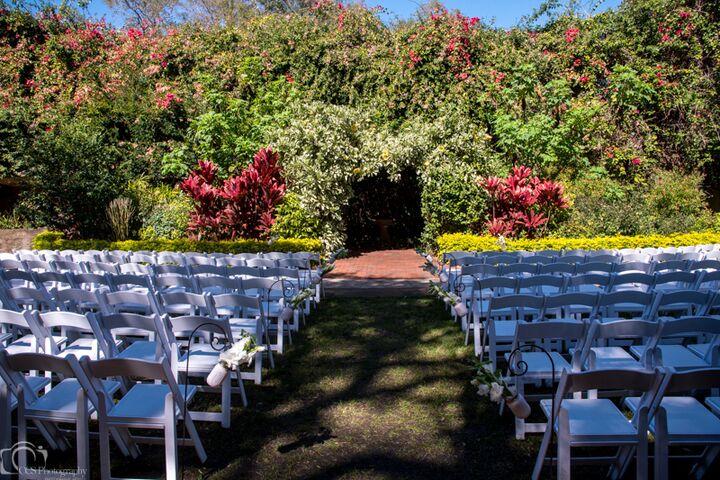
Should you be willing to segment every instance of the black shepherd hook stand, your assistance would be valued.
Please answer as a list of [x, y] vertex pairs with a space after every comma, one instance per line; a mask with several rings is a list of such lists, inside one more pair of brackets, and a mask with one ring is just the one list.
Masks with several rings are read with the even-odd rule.
[[[182, 438], [185, 439], [187, 435], [186, 422], [187, 408], [187, 393], [189, 381], [189, 369], [192, 343], [193, 339], [199, 330], [207, 326], [212, 327], [220, 333], [225, 333], [219, 328], [217, 324], [210, 322], [206, 322], [197, 326], [190, 334], [187, 341], [186, 362], [185, 374], [184, 383], [185, 381], [183, 396], [183, 414], [182, 418], [183, 424], [183, 431]], [[232, 338], [227, 338], [221, 339], [217, 336], [213, 336], [209, 344], [214, 351], [221, 352], [227, 350], [233, 342]], [[179, 453], [180, 473], [180, 478], [184, 478], [184, 459], [183, 455], [184, 449], [180, 449]]]
[[[521, 377], [527, 373], [529, 367], [526, 361], [521, 358], [515, 363], [515, 358], [518, 354], [522, 355], [522, 352], [537, 351], [545, 354], [550, 362], [551, 374], [551, 389], [552, 393], [551, 400], [551, 406], [549, 428], [551, 429], [550, 434], [550, 441], [548, 447], [548, 451], [552, 451], [555, 422], [555, 393], [554, 389], [555, 381], [555, 366], [554, 361], [550, 352], [542, 346], [535, 344], [525, 344], [517, 347], [509, 354], [508, 361], [508, 370], [510, 374], [516, 377]], [[554, 461], [551, 456], [550, 469], [552, 475]], [[517, 380], [515, 384], [517, 388]]]

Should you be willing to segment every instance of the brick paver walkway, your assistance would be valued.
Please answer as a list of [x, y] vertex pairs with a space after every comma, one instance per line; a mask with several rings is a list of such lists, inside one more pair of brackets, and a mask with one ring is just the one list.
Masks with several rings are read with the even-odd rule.
[[386, 250], [363, 253], [358, 256], [336, 260], [336, 269], [325, 279], [326, 292], [332, 296], [388, 296], [416, 294], [424, 293], [427, 289], [427, 282], [433, 277], [428, 273], [422, 270], [423, 258], [410, 248], [405, 250]]

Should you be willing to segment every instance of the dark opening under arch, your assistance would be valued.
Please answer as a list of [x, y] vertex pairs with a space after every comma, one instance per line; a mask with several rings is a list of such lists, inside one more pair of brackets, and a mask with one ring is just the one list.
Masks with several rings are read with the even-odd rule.
[[378, 249], [408, 248], [415, 245], [423, 229], [423, 222], [421, 212], [421, 192], [416, 170], [408, 167], [401, 174], [397, 182], [391, 181], [385, 170], [374, 176], [357, 181], [352, 185], [353, 195], [343, 213], [346, 227], [347, 239], [346, 245], [349, 249], [364, 251]]

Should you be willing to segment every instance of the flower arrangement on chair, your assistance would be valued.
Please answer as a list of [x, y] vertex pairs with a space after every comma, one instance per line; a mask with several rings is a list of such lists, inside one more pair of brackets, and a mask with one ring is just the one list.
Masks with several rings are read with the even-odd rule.
[[516, 417], [523, 419], [527, 418], [530, 413], [530, 406], [522, 395], [518, 394], [514, 387], [508, 385], [500, 370], [494, 370], [492, 366], [492, 362], [488, 360], [480, 363], [477, 370], [476, 375], [470, 383], [478, 389], [477, 392], [479, 396], [488, 396], [492, 402], [499, 403], [504, 402]]
[[217, 387], [222, 384], [229, 372], [236, 370], [243, 364], [251, 365], [256, 353], [264, 351], [266, 347], [257, 345], [255, 337], [242, 330], [241, 338], [228, 349], [220, 353], [218, 362], [206, 379], [206, 383], [212, 387]]
[[440, 284], [430, 281], [430, 286], [429, 287], [430, 293], [434, 294], [446, 304], [451, 305], [456, 315], [462, 317], [468, 314], [468, 310], [466, 305], [462, 298], [452, 292], [446, 291]]

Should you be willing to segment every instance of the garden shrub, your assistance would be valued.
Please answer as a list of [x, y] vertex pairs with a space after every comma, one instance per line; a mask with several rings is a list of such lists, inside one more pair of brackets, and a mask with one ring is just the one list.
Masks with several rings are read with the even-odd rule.
[[272, 242], [250, 239], [214, 241], [197, 241], [185, 239], [128, 240], [124, 241], [112, 241], [97, 239], [72, 240], [65, 238], [62, 232], [48, 231], [36, 235], [33, 240], [33, 249], [40, 249], [61, 250], [65, 249], [86, 250], [95, 249], [146, 251], [171, 251], [186, 252], [191, 251], [213, 253], [229, 253], [233, 254], [244, 253], [273, 252], [297, 252], [301, 251], [322, 252], [322, 243], [316, 239], [280, 238]]
[[[589, 250], [655, 247], [687, 246], [720, 243], [720, 233], [712, 232], [662, 235], [616, 236], [585, 238], [512, 239], [506, 240], [506, 250], [511, 251], [533, 251], [550, 249], [555, 250], [564, 250], [584, 249]], [[437, 238], [437, 253], [456, 251], [498, 251], [502, 250], [496, 237], [457, 233], [443, 235]]]
[[109, 229], [105, 210], [113, 199], [121, 195], [127, 183], [127, 172], [121, 151], [113, 145], [108, 131], [96, 124], [85, 122], [72, 122], [49, 131], [40, 133], [30, 149], [22, 154], [21, 167], [29, 187], [22, 195], [18, 211], [33, 223], [62, 231], [71, 237], [109, 234]]
[[186, 238], [189, 213], [192, 207], [192, 202], [181, 190], [162, 184], [152, 187], [145, 178], [140, 178], [130, 183], [128, 192], [137, 207], [137, 213], [135, 226], [138, 230], [136, 235], [142, 240], [171, 239]]
[[188, 233], [199, 240], [206, 238], [212, 240], [242, 238], [261, 238], [267, 236], [274, 222], [274, 213], [276, 206], [285, 194], [285, 181], [281, 175], [281, 168], [277, 165], [278, 155], [270, 148], [263, 148], [256, 153], [252, 164], [237, 175], [225, 179], [221, 186], [215, 185], [218, 169], [212, 162], [200, 160], [198, 171], [191, 172], [190, 176], [181, 183], [180, 187], [193, 201], [194, 205], [188, 226]]
[[299, 199], [297, 195], [293, 193], [288, 193], [283, 198], [277, 208], [276, 213], [275, 223], [272, 228], [272, 232], [274, 236], [289, 238], [318, 238], [318, 234], [320, 226], [317, 218], [312, 217], [308, 212], [301, 207]]

